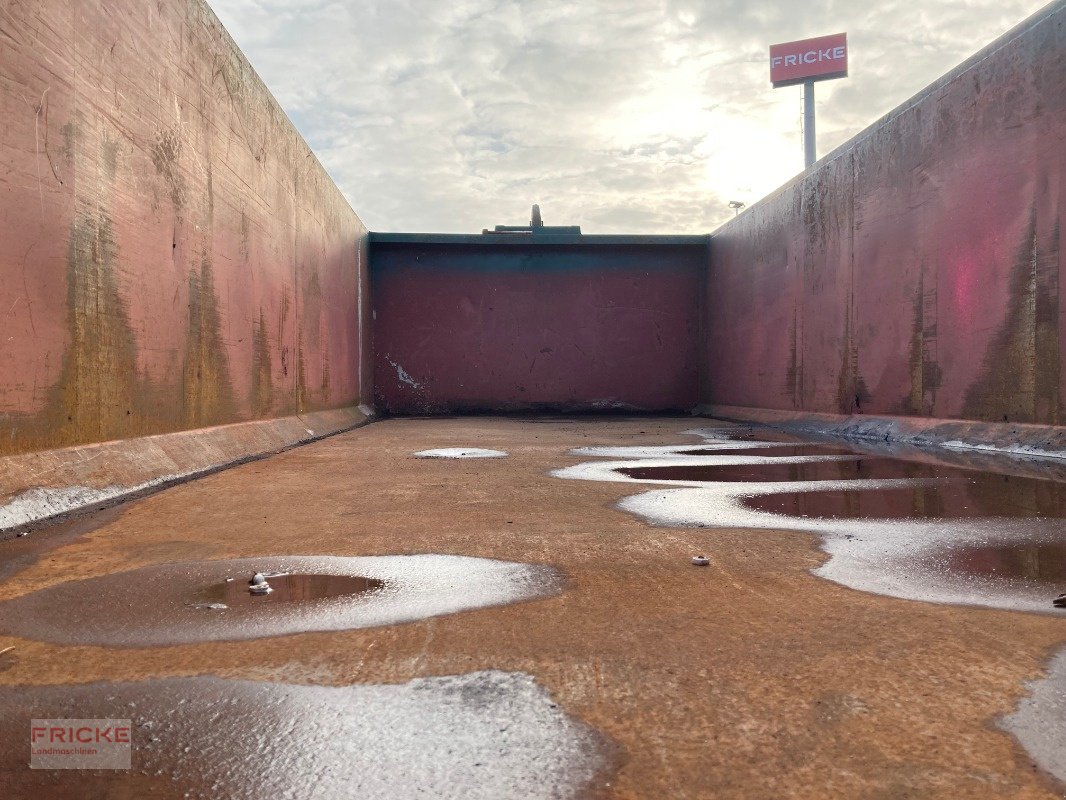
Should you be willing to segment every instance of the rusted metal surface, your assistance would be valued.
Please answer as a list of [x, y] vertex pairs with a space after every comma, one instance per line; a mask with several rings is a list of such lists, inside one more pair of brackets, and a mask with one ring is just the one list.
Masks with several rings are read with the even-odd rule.
[[499, 241], [505, 237], [373, 235], [371, 245], [373, 279], [376, 404], [392, 413], [542, 409], [688, 409], [696, 403], [698, 383], [697, 353], [700, 288], [706, 261], [706, 237], [541, 237], [542, 241]]
[[872, 413], [1059, 424], [1062, 416], [1063, 355], [1061, 234], [1066, 210], [1066, 8], [1061, 3], [1038, 14], [790, 184], [713, 234], [708, 288], [707, 385], [703, 400], [716, 404], [831, 413]]
[[[496, 775], [527, 719], [506, 693], [451, 690], [446, 697], [426, 691], [400, 714], [342, 692], [491, 670], [527, 673], [562, 712], [616, 743], [617, 755], [602, 797], [629, 798], [1061, 798], [1061, 793], [994, 721], [1023, 699], [1065, 637], [1062, 617], [907, 601], [843, 587], [810, 572], [840, 558], [819, 550], [810, 534], [789, 530], [654, 528], [615, 504], [650, 489], [677, 492], [679, 487], [562, 479], [546, 474], [585, 459], [567, 453], [573, 446], [674, 447], [697, 445], [692, 418], [587, 418], [531, 422], [482, 418], [388, 420], [132, 503], [88, 537], [60, 530], [50, 550], [18, 551], [21, 564], [0, 583], [0, 600], [11, 601], [61, 584], [175, 562], [322, 555], [341, 558], [436, 553], [551, 566], [568, 578], [562, 595], [377, 628], [159, 647], [69, 647], [41, 637], [0, 636], [0, 696], [0, 782], [8, 797], [57, 798], [114, 797], [263, 797], [264, 775], [283, 775], [293, 796], [352, 797], [352, 785], [395, 763], [397, 780], [420, 771], [453, 777], [460, 746], [449, 761], [426, 760], [426, 720], [443, 701], [495, 714], [495, 739], [478, 773]], [[79, 709], [78, 717], [138, 717], [132, 770], [30, 770], [28, 719], [61, 714], [63, 708]], [[459, 462], [410, 458], [416, 449], [450, 447], [470, 442], [512, 452], [509, 458]], [[386, 733], [368, 752], [382, 756], [361, 775], [346, 773], [362, 729], [377, 732], [388, 726], [412, 734], [402, 743]], [[281, 702], [281, 693], [340, 686], [325, 704]], [[1059, 726], [1053, 720], [1032, 734], [1054, 747]], [[472, 796], [454, 779], [444, 790], [422, 796]], [[189, 676], [224, 682], [209, 692], [202, 682], [171, 691]], [[879, 540], [864, 530], [848, 546]], [[709, 554], [709, 567], [693, 567], [691, 557]], [[45, 531], [6, 544], [26, 547]], [[220, 771], [237, 780], [211, 788]], [[263, 723], [274, 708], [294, 712]], [[529, 792], [502, 792], [492, 797], [529, 797]], [[333, 792], [337, 773], [352, 779]]]
[[5, 2], [0, 9], [0, 312], [0, 455], [332, 408], [358, 403], [369, 380], [361, 326], [366, 280], [365, 229], [207, 6], [198, 0], [102, 4], [49, 0], [31, 4]]

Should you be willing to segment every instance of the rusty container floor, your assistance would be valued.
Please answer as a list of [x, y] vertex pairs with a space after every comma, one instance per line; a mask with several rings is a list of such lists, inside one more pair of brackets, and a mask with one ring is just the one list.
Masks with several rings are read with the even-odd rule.
[[[1061, 790], [995, 722], [1012, 711], [1066, 635], [1062, 617], [903, 600], [850, 589], [810, 573], [827, 559], [816, 535], [776, 530], [655, 527], [615, 507], [620, 499], [652, 486], [553, 478], [548, 472], [589, 460], [567, 454], [575, 446], [698, 445], [682, 432], [704, 422], [686, 418], [535, 419], [479, 418], [389, 420], [166, 490], [101, 516], [13, 564], [0, 579], [0, 602], [69, 580], [173, 562], [275, 556], [385, 556], [434, 553], [545, 565], [562, 574], [562, 590], [551, 596], [381, 627], [165, 646], [124, 647], [52, 644], [28, 634], [1, 637], [0, 689], [197, 676], [316, 685], [389, 684], [489, 670], [528, 673], [568, 715], [610, 742], [608, 764], [588, 792], [617, 798], [1055, 797]], [[50, 786], [57, 796], [79, 796], [51, 776], [8, 765], [8, 776], [25, 793]], [[413, 458], [416, 450], [477, 447], [507, 451], [509, 457], [463, 460]], [[93, 778], [111, 796], [136, 796], [150, 784], [134, 772]], [[712, 556], [709, 568], [695, 568], [689, 559], [698, 552]]]

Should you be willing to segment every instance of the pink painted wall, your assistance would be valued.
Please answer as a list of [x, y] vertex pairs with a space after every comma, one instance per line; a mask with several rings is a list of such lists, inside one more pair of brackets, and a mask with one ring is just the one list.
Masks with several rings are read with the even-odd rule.
[[197, 0], [85, 3], [74, 0], [8, 4], [0, 17], [0, 383], [0, 454], [26, 451], [346, 406], [369, 395], [367, 338], [359, 328], [366, 315], [366, 230], [206, 4]]
[[1029, 20], [786, 186], [712, 234], [704, 346], [708, 367], [704, 403], [839, 413], [876, 413], [1057, 424], [1062, 417], [1066, 325], [1061, 324], [1066, 290], [1062, 241], [1066, 210], [1066, 5], [1058, 4]]
[[[377, 406], [392, 413], [477, 412], [540, 410], [584, 411], [691, 409], [698, 399], [699, 300], [706, 255], [706, 237], [538, 237], [428, 236], [422, 241], [395, 242], [390, 239], [418, 239], [418, 235], [373, 234], [371, 243], [375, 354], [375, 394]], [[543, 239], [567, 238], [570, 244], [545, 244]]]

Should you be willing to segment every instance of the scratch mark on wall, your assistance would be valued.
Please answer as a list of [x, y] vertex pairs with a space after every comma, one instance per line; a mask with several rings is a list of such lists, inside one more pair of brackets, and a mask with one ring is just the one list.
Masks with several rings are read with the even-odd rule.
[[391, 364], [396, 371], [398, 379], [402, 382], [416, 389], [420, 389], [424, 387], [413, 379], [398, 363], [388, 356], [386, 356], [386, 360]]

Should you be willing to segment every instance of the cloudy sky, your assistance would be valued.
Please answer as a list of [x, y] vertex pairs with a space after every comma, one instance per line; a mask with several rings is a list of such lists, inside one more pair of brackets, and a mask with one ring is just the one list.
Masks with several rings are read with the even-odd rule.
[[772, 43], [846, 31], [849, 37], [851, 78], [818, 84], [818, 154], [827, 153], [1045, 4], [1042, 0], [778, 0], [211, 0], [211, 5], [369, 228], [377, 231], [476, 232], [496, 224], [526, 224], [532, 202], [540, 203], [546, 224], [580, 224], [586, 233], [706, 233], [733, 215], [727, 201], [754, 202], [802, 170], [801, 87], [772, 90], [768, 80], [767, 47]]

